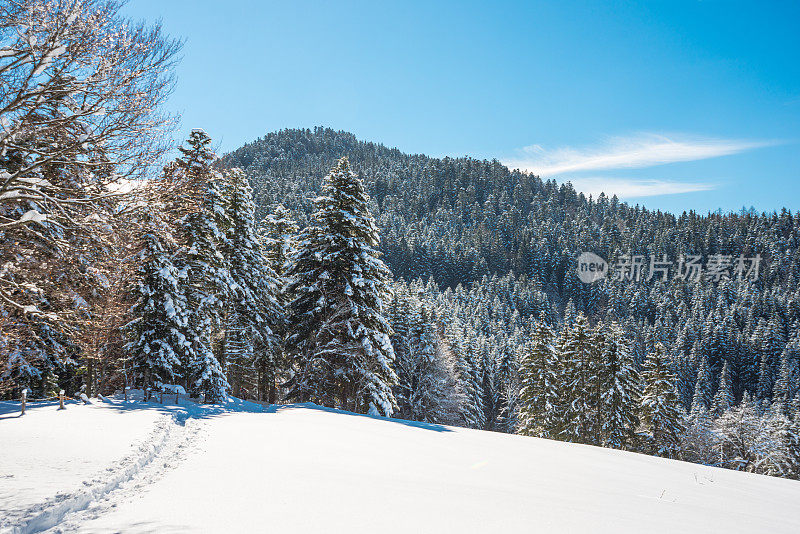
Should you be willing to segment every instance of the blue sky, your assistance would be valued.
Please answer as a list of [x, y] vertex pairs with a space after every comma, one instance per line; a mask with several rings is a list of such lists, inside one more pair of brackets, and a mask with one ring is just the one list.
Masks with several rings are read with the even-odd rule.
[[734, 209], [753, 205], [757, 210], [800, 209], [800, 2], [734, 2], [730, 1], [614, 3], [604, 2], [363, 2], [130, 0], [125, 12], [136, 19], [161, 20], [167, 33], [187, 39], [170, 108], [182, 114], [181, 138], [193, 127], [204, 127], [225, 152], [277, 128], [328, 126], [411, 153], [492, 158], [562, 181], [571, 180], [580, 191], [617, 193], [626, 201], [669, 211]]

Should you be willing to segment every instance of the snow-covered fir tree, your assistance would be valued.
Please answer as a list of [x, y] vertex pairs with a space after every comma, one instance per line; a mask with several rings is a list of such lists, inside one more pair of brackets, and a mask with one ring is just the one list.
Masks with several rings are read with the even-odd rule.
[[698, 371], [697, 379], [695, 387], [695, 392], [692, 403], [691, 411], [692, 413], [708, 411], [712, 403], [712, 387], [710, 370], [709, 370], [707, 358], [702, 357]]
[[296, 251], [296, 236], [298, 228], [289, 211], [282, 205], [278, 205], [271, 214], [267, 215], [262, 223], [261, 232], [261, 238], [264, 248], [264, 253], [276, 275], [288, 286], [287, 274]]
[[398, 379], [394, 390], [397, 391], [398, 416], [406, 419], [436, 423], [448, 423], [454, 421], [454, 412], [458, 411], [455, 388], [456, 384], [455, 373], [444, 358], [442, 347], [430, 312], [418, 300], [411, 298], [405, 308], [407, 329], [400, 320], [401, 334], [404, 329], [405, 337], [393, 336], [397, 341], [392, 345], [399, 346], [400, 350], [395, 352], [396, 357], [394, 365]]
[[597, 419], [599, 384], [597, 354], [597, 339], [584, 313], [578, 313], [563, 338], [563, 342], [558, 344], [558, 357], [564, 368], [562, 388], [559, 395], [565, 399], [563, 405], [564, 419], [560, 434], [564, 440], [582, 443], [596, 443], [598, 435]]
[[781, 355], [781, 361], [776, 382], [775, 382], [773, 394], [775, 402], [779, 404], [784, 414], [789, 414], [791, 411], [792, 402], [800, 392], [800, 342], [796, 339], [786, 345]]
[[391, 389], [397, 378], [391, 366], [394, 355], [389, 337], [391, 329], [384, 314], [384, 302], [390, 294], [389, 282], [391, 275], [375, 249], [379, 241], [378, 231], [368, 208], [368, 198], [361, 180], [350, 169], [347, 158], [342, 158], [325, 178], [321, 194], [315, 201], [316, 209], [310, 226], [302, 233], [295, 262], [290, 272], [293, 280], [289, 290], [295, 297], [290, 307], [291, 317], [288, 345], [293, 357], [294, 374], [290, 381], [290, 395], [295, 398], [340, 406], [349, 410], [391, 416], [396, 406]]
[[658, 342], [645, 361], [645, 366], [642, 373], [644, 384], [641, 406], [641, 419], [649, 442], [648, 447], [651, 452], [657, 455], [671, 457], [677, 455], [680, 437], [683, 427], [683, 419], [675, 387], [675, 378], [668, 366], [665, 347]]
[[717, 417], [728, 410], [733, 406], [735, 401], [732, 386], [732, 380], [729, 360], [725, 360], [720, 375], [719, 384], [712, 403], [712, 411]]
[[286, 356], [285, 343], [287, 318], [286, 311], [292, 298], [289, 292], [290, 279], [288, 274], [296, 252], [296, 236], [299, 228], [285, 207], [278, 205], [262, 222], [259, 233], [267, 262], [274, 272], [276, 283], [275, 295], [281, 315], [274, 323], [273, 331], [277, 341], [272, 345], [271, 350], [259, 363], [259, 391], [267, 391], [267, 397], [262, 399], [274, 404], [278, 399], [278, 385], [285, 380], [289, 365]]
[[180, 268], [187, 281], [187, 299], [189, 307], [187, 335], [191, 348], [188, 361], [184, 363], [189, 392], [196, 395], [202, 394], [206, 400], [217, 401], [226, 398], [229, 386], [221, 365], [212, 348], [213, 337], [221, 328], [227, 293], [232, 284], [223, 253], [227, 244], [226, 234], [227, 216], [221, 174], [210, 166], [215, 157], [210, 148], [211, 140], [204, 131], [196, 129], [191, 132], [186, 147], [179, 147], [182, 155], [177, 161], [177, 170], [186, 182], [188, 193], [184, 200], [183, 215], [179, 222], [180, 238], [183, 246], [179, 253]]
[[598, 411], [600, 422], [599, 428], [602, 445], [614, 448], [626, 448], [634, 445], [638, 419], [637, 415], [641, 392], [640, 379], [631, 354], [630, 345], [618, 323], [613, 322], [607, 330], [600, 333], [599, 364], [600, 405]]
[[495, 387], [498, 397], [498, 409], [496, 429], [501, 432], [514, 433], [518, 427], [520, 386], [519, 379], [519, 363], [523, 349], [521, 337], [518, 330], [499, 348], [499, 354], [496, 361]]
[[129, 354], [130, 370], [141, 379], [137, 383], [145, 389], [161, 384], [172, 384], [184, 374], [183, 363], [189, 360], [189, 342], [186, 337], [188, 309], [180, 272], [173, 262], [174, 243], [168, 241], [171, 234], [156, 213], [146, 214], [141, 237], [140, 264], [137, 274], [137, 281], [132, 292], [136, 299], [130, 313], [135, 318], [124, 327], [130, 341], [125, 347]]
[[279, 282], [265, 254], [257, 233], [252, 192], [245, 174], [239, 169], [234, 168], [225, 173], [224, 191], [229, 224], [226, 230], [225, 264], [230, 275], [225, 335], [225, 363], [228, 377], [235, 395], [245, 397], [248, 389], [254, 394], [254, 390], [260, 383], [263, 389], [257, 393], [263, 399], [267, 398], [267, 391], [263, 391], [264, 385], [270, 382], [274, 383], [277, 339], [273, 329], [282, 326], [283, 316], [282, 304], [278, 301]]
[[532, 330], [531, 339], [520, 362], [521, 395], [520, 402], [520, 424], [519, 433], [526, 435], [549, 438], [557, 437], [558, 432], [556, 412], [559, 408], [558, 398], [559, 384], [559, 363], [553, 344], [555, 336], [547, 321], [546, 315], [542, 311]]

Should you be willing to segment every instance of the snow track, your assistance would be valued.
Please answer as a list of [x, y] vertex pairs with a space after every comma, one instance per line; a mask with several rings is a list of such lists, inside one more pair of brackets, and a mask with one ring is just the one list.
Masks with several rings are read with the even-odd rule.
[[104, 512], [131, 498], [144, 486], [156, 481], [169, 469], [175, 466], [196, 446], [205, 426], [203, 421], [191, 418], [187, 413], [177, 412], [160, 416], [150, 434], [142, 441], [134, 452], [91, 480], [84, 481], [84, 487], [72, 493], [63, 493], [50, 500], [23, 509], [5, 512], [0, 520], [0, 534], [24, 534], [42, 532], [69, 532], [76, 529], [82, 521], [97, 518]]
[[[38, 407], [23, 417], [0, 413], [0, 532], [98, 533], [210, 532], [279, 532], [359, 533], [580, 532], [607, 533], [754, 533], [797, 534], [800, 530], [800, 486], [797, 482], [583, 445], [359, 415], [310, 405], [264, 406], [232, 399], [220, 405], [200, 405], [183, 399], [179, 406], [156, 403], [126, 403], [116, 400], [59, 411], [54, 407]], [[99, 473], [82, 485], [88, 473]]]

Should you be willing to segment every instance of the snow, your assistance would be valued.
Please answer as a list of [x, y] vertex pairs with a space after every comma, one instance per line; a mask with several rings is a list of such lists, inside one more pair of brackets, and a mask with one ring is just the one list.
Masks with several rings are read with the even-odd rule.
[[[113, 193], [122, 195], [140, 191], [147, 185], [147, 180], [136, 180], [124, 178], [118, 178], [106, 186], [109, 191]], [[81, 141], [85, 141], [88, 136], [80, 136], [82, 137]]]
[[113, 401], [85, 406], [71, 405], [61, 413], [52, 406], [33, 407], [22, 419], [0, 414], [0, 510], [12, 510], [12, 518], [62, 490], [69, 505], [28, 531], [42, 530], [58, 523], [58, 530], [84, 532], [503, 532], [748, 532], [794, 533], [800, 531], [800, 482], [736, 472], [582, 445], [351, 414], [308, 405], [270, 406], [231, 400], [224, 407], [200, 406], [181, 399], [181, 407]]
[[68, 403], [65, 411], [58, 410], [58, 402], [29, 403], [25, 415], [20, 418], [18, 403], [0, 402], [0, 511], [0, 533], [8, 520], [12, 520], [37, 505], [55, 497], [57, 493], [71, 494], [80, 489], [83, 482], [117, 462], [133, 449], [136, 441], [146, 436], [159, 416], [156, 410], [116, 410], [113, 405], [79, 405], [73, 401]]
[[25, 222], [29, 221], [41, 223], [47, 220], [47, 215], [43, 214], [36, 210], [31, 209], [25, 212], [19, 220], [19, 222]]

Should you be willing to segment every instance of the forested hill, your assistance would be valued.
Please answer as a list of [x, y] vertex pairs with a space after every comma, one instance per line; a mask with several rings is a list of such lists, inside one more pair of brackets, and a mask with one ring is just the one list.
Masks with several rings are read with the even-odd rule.
[[746, 255], [760, 253], [764, 260], [760, 277], [765, 287], [783, 284], [795, 289], [800, 266], [797, 259], [800, 218], [785, 209], [779, 213], [699, 214], [692, 212], [677, 215], [631, 206], [612, 197], [587, 198], [570, 186], [507, 168], [498, 162], [465, 158], [432, 158], [422, 155], [409, 155], [373, 142], [358, 141], [351, 133], [319, 128], [273, 132], [224, 156], [225, 164], [245, 169], [251, 180], [262, 216], [278, 202], [291, 209], [302, 226], [323, 178], [339, 157], [347, 156], [368, 187], [382, 231], [382, 248], [395, 276], [408, 279], [433, 277], [440, 287], [451, 287], [481, 279], [482, 275], [512, 273], [537, 278], [549, 289], [576, 297], [576, 303], [585, 301], [571, 267], [580, 251], [594, 251], [609, 260], [619, 254], [667, 255], [673, 260], [685, 253], [707, 257], [713, 254]]
[[[261, 217], [282, 203], [303, 227], [323, 177], [341, 156], [346, 156], [367, 185], [381, 230], [381, 247], [402, 293], [421, 299], [432, 309], [452, 349], [472, 364], [474, 396], [470, 426], [514, 431], [520, 386], [517, 370], [528, 348], [536, 320], [542, 312], [557, 332], [580, 310], [599, 328], [617, 321], [624, 331], [639, 370], [658, 343], [664, 343], [684, 413], [699, 407], [711, 408], [714, 397], [729, 393], [737, 405], [744, 397], [769, 401], [778, 396], [787, 404], [799, 394], [800, 312], [798, 245], [800, 218], [786, 210], [768, 214], [750, 212], [702, 215], [692, 212], [676, 215], [632, 206], [612, 197], [587, 198], [570, 187], [506, 168], [497, 161], [410, 155], [325, 128], [274, 132], [225, 156], [224, 164], [244, 168], [252, 182]], [[683, 254], [700, 254], [705, 262], [716, 254], [751, 257], [761, 254], [760, 270], [756, 281], [705, 277], [695, 282], [678, 279], [673, 268], [669, 281], [604, 280], [593, 284], [582, 284], [576, 276], [576, 257], [583, 251], [593, 251], [612, 263], [625, 254], [666, 257], [675, 265]]]

